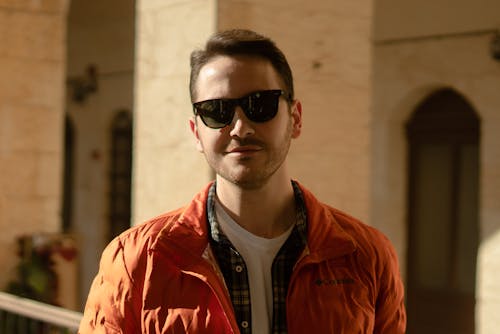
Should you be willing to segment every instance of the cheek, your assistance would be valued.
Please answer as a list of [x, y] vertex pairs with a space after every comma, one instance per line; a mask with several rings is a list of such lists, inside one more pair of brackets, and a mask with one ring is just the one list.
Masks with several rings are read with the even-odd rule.
[[202, 132], [199, 132], [199, 140], [198, 145], [204, 153], [211, 152], [217, 152], [223, 150], [227, 142], [225, 133], [225, 129], [216, 130], [210, 129], [206, 129]]
[[270, 122], [265, 124], [265, 128], [263, 128], [261, 132], [263, 136], [265, 136], [270, 142], [281, 143], [283, 139], [287, 139], [292, 135], [292, 131], [293, 127], [291, 116], [289, 115], [287, 110], [283, 110], [281, 114]]

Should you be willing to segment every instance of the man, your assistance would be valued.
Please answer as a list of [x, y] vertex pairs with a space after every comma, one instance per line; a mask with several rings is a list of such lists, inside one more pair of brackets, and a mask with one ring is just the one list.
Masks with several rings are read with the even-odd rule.
[[199, 193], [185, 208], [165, 214], [133, 228], [116, 238], [103, 253], [100, 269], [90, 291], [80, 333], [319, 333], [405, 333], [405, 316], [403, 290], [395, 254], [389, 242], [381, 233], [343, 213], [319, 202], [310, 192], [289, 176], [286, 159], [291, 140], [301, 134], [302, 106], [294, 96], [291, 70], [282, 52], [267, 38], [248, 30], [232, 30], [215, 34], [207, 43], [205, 49], [192, 53], [190, 90], [194, 113], [190, 123], [197, 145], [216, 174], [216, 180]]

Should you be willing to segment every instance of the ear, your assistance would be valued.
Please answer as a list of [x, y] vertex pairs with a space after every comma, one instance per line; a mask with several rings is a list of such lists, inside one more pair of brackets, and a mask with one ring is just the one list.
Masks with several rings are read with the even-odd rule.
[[294, 100], [292, 106], [291, 106], [292, 128], [292, 138], [297, 138], [299, 137], [301, 133], [302, 123], [302, 108], [301, 104], [299, 100]]
[[199, 152], [203, 152], [203, 147], [201, 143], [198, 131], [197, 123], [195, 118], [193, 117], [189, 119], [189, 123], [191, 131], [193, 134], [196, 140], [196, 147]]

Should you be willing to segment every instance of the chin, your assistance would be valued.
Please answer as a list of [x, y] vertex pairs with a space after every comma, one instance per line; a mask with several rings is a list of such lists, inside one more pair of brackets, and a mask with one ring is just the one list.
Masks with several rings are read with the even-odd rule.
[[247, 189], [249, 190], [262, 188], [270, 179], [272, 175], [257, 173], [254, 171], [249, 171], [246, 173], [242, 173], [237, 175], [233, 174], [226, 177], [223, 175], [221, 175], [223, 178], [232, 183], [243, 189]]

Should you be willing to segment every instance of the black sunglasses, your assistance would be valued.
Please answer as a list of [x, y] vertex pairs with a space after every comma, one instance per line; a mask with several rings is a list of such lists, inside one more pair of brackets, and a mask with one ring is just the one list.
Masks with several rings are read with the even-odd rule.
[[283, 95], [289, 103], [292, 101], [291, 96], [282, 90], [263, 90], [249, 94], [240, 98], [230, 99], [212, 99], [193, 103], [193, 108], [194, 114], [200, 116], [204, 124], [208, 127], [215, 129], [223, 128], [231, 123], [233, 119], [236, 107], [240, 106], [248, 119], [254, 122], [262, 123], [270, 120], [276, 116], [278, 110], [279, 98]]

